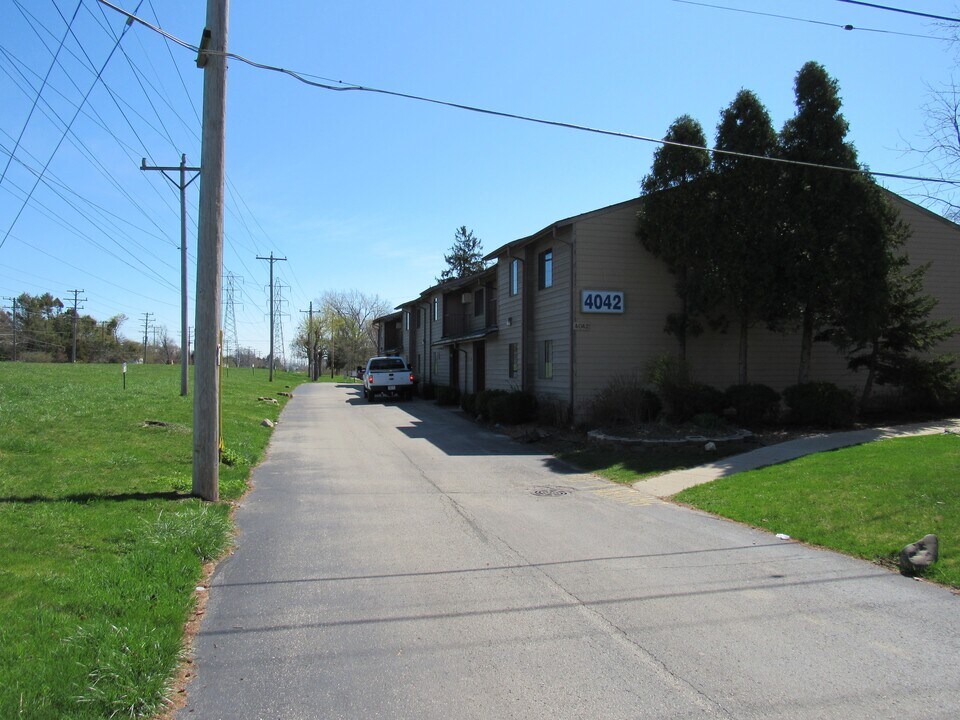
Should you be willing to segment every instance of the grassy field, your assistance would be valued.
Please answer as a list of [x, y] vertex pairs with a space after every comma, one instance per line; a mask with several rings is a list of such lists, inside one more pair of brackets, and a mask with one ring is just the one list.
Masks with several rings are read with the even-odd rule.
[[794, 461], [732, 476], [685, 490], [676, 496], [677, 500], [716, 514], [779, 533], [785, 533], [798, 540], [875, 561], [888, 562], [897, 557], [901, 548], [929, 533], [940, 536], [940, 559], [926, 575], [931, 579], [960, 589], [960, 437], [951, 434], [886, 440], [801, 458]]
[[[91, 718], [148, 716], [161, 709], [182, 650], [183, 631], [204, 562], [218, 557], [230, 543], [229, 502], [208, 505], [188, 496], [192, 469], [192, 396], [179, 397], [179, 366], [129, 366], [125, 391], [118, 365], [49, 365], [1, 363], [0, 368], [0, 718]], [[263, 418], [276, 420], [286, 399], [276, 395], [307, 379], [304, 374], [276, 373], [272, 384], [264, 370], [225, 369], [222, 383], [223, 435], [232, 467], [220, 465], [220, 491], [223, 502], [242, 495], [251, 467], [261, 459], [271, 431], [259, 425]], [[280, 405], [258, 402], [258, 396], [276, 397]]]

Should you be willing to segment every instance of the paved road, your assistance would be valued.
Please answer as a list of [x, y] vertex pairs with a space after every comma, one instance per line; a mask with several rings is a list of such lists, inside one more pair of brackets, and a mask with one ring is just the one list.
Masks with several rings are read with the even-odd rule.
[[196, 678], [178, 718], [444, 718], [960, 718], [960, 597], [863, 562], [807, 548], [586, 476], [427, 403], [366, 403], [351, 386], [301, 385], [283, 413], [267, 460], [254, 475], [255, 488], [238, 512], [238, 550], [217, 569], [195, 651]]

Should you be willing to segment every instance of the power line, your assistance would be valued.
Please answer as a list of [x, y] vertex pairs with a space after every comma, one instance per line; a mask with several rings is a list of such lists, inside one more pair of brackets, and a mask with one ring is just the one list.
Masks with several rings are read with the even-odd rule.
[[[178, 64], [174, 58], [172, 52], [168, 43], [163, 43], [173, 64], [188, 100], [192, 108], [198, 124], [201, 122], [200, 115], [194, 102], [187, 88]], [[161, 25], [158, 15], [153, 4], [152, 0], [147, 0], [149, 6], [152, 11], [158, 27], [162, 26]]]
[[[104, 283], [131, 295], [159, 304], [176, 307], [174, 303], [153, 298], [138, 291], [129, 289], [88, 271], [42, 249], [15, 235], [11, 235], [13, 239], [29, 247], [46, 256], [86, 275], [86, 276]], [[0, 275], [0, 277], [6, 277], [22, 283], [22, 276], [30, 276], [42, 281], [47, 284], [32, 283], [35, 287], [45, 288], [51, 285], [60, 284], [60, 280], [54, 280], [10, 266], [5, 266], [17, 272], [18, 276]]]
[[25, 121], [8, 160], [0, 177], [0, 184], [5, 177], [11, 161], [19, 148], [21, 141], [35, 110], [52, 71], [57, 64], [59, 55], [64, 46], [65, 41], [75, 20], [81, 6], [83, 2], [79, 2], [67, 27], [67, 29], [60, 41], [57, 50], [37, 92]]
[[[150, 222], [160, 229], [159, 225], [145, 211], [120, 182], [116, 180], [90, 148], [70, 129], [68, 137], [69, 141], [110, 184], [129, 200], [132, 205]], [[82, 113], [96, 124], [115, 140], [120, 148], [132, 162], [135, 162], [131, 146], [118, 137], [93, 107], [88, 111], [86, 107], [81, 107]], [[1, 45], [0, 51], [29, 87], [29, 81], [20, 66], [33, 73], [31, 69]], [[45, 98], [44, 103], [48, 108], [44, 113], [53, 125], [59, 124], [66, 127], [67, 123]], [[51, 83], [50, 88], [59, 95], [62, 100], [74, 107], [78, 106]], [[168, 197], [162, 194], [151, 183], [150, 187], [167, 206], [172, 211], [168, 201]], [[3, 69], [25, 95], [30, 96], [10, 74], [4, 67]], [[69, 73], [65, 73], [75, 88], [82, 92]], [[149, 125], [146, 120], [140, 116]]]
[[[862, 167], [851, 168], [777, 157], [770, 157], [671, 141], [655, 137], [598, 128], [567, 122], [546, 119], [500, 111], [396, 91], [346, 83], [323, 78], [326, 83], [308, 79], [316, 76], [254, 61], [232, 52], [215, 53], [204, 49], [206, 55], [220, 54], [259, 69], [285, 74], [309, 86], [337, 92], [364, 92], [411, 100], [487, 115], [618, 138], [708, 152], [727, 156], [745, 158], [794, 166], [843, 172], [849, 174], [941, 184], [958, 185], [960, 181], [870, 170]], [[105, 0], [97, 0], [101, 3], [188, 49], [200, 53], [200, 48], [178, 38]]]
[[[110, 60], [123, 37], [131, 24], [127, 24], [98, 72], [97, 77], [84, 96], [78, 108], [47, 161], [33, 186], [10, 225], [7, 229], [2, 240], [0, 240], [0, 248], [2, 248], [30, 200], [43, 175], [46, 171], [80, 113], [80, 109], [85, 105], [89, 96]], [[137, 5], [137, 9], [143, 1]], [[72, 35], [72, 30], [68, 29]]]
[[[128, 255], [148, 272], [153, 274], [162, 282], [175, 287], [156, 270], [109, 233], [54, 186], [49, 183], [46, 178], [42, 178], [44, 184], [62, 200], [122, 251]], [[40, 201], [34, 198], [25, 197], [31, 204], [45, 211], [41, 213], [66, 229], [70, 230], [96, 247], [135, 270], [136, 267], [102, 245], [90, 235], [86, 233]], [[136, 241], [133, 241], [139, 248], [162, 264], [172, 269], [176, 268]], [[11, 185], [24, 196], [28, 195], [22, 188], [8, 181], [7, 186]], [[8, 186], [4, 190], [17, 197]], [[35, 170], [25, 166], [31, 173], [38, 174]], [[0, 150], [6, 150], [0, 146]]]
[[842, 24], [797, 17], [725, 6], [689, 0], [672, 0], [678, 3], [759, 16], [769, 17], [837, 28], [847, 31], [855, 30], [933, 40], [943, 40], [934, 36], [881, 29], [857, 27], [851, 24]]
[[[150, 229], [139, 226], [78, 193], [70, 187], [54, 173], [48, 171], [43, 181], [47, 187], [56, 192], [55, 186], [74, 197], [97, 212], [102, 217], [115, 229], [120, 233], [127, 233], [116, 222], [123, 223], [136, 230], [157, 240], [173, 243], [166, 235], [153, 233]], [[20, 158], [16, 158], [16, 163], [29, 173], [36, 174], [36, 170], [28, 165]], [[37, 161], [37, 158], [30, 153], [25, 151], [26, 155], [32, 160]], [[0, 152], [8, 152], [0, 142]], [[11, 136], [0, 128], [0, 132], [9, 137]], [[77, 207], [73, 206], [76, 211], [81, 212]]]
[[894, 12], [934, 19], [944, 20], [949, 22], [960, 23], [960, 19], [921, 12], [876, 4], [868, 2], [863, 2], [859, 0], [838, 0], [841, 2]]

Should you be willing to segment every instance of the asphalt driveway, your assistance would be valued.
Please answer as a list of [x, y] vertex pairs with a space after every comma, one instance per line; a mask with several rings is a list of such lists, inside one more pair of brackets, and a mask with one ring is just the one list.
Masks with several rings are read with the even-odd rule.
[[810, 548], [668, 503], [587, 475], [425, 402], [364, 402], [357, 386], [301, 385], [282, 415], [266, 461], [254, 474], [254, 489], [239, 508], [237, 549], [214, 573], [206, 614], [194, 648], [196, 678], [178, 718], [231, 718], [960, 718], [960, 599], [942, 588], [908, 579], [865, 562]]

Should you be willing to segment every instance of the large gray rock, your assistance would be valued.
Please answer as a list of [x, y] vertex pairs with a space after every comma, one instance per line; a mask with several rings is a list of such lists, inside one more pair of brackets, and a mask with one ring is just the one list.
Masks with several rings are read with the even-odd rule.
[[902, 571], [906, 573], [915, 573], [924, 571], [934, 562], [938, 560], [938, 536], [929, 534], [920, 540], [906, 546], [901, 550], [899, 564]]

